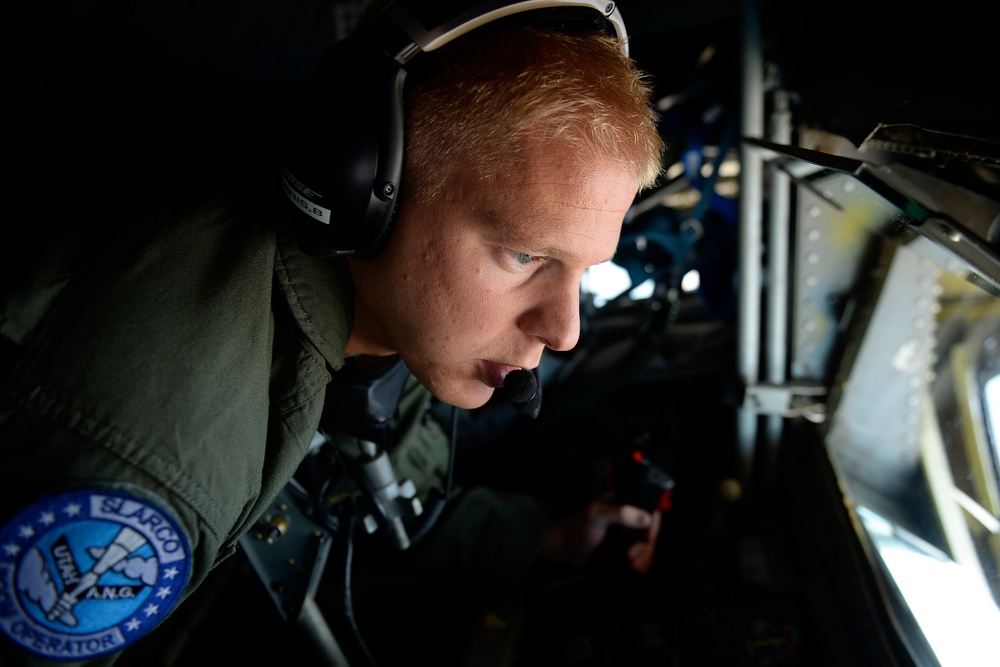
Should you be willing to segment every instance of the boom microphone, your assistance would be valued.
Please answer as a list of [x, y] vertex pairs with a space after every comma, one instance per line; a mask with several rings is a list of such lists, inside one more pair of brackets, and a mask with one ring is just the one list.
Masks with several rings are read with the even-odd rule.
[[506, 375], [503, 386], [504, 394], [514, 405], [521, 415], [536, 418], [540, 410], [541, 396], [541, 388], [534, 375], [530, 370], [518, 369], [510, 372]]

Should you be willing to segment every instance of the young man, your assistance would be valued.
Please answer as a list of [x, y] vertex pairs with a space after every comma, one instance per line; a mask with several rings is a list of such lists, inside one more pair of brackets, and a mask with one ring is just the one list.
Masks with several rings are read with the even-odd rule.
[[[579, 337], [579, 283], [584, 270], [614, 255], [622, 220], [636, 192], [655, 180], [662, 148], [649, 107], [649, 88], [614, 38], [591, 31], [513, 26], [497, 20], [432, 53], [407, 78], [405, 152], [399, 198], [385, 245], [365, 257], [319, 257], [303, 252], [281, 221], [290, 202], [262, 194], [277, 190], [273, 173], [227, 168], [221, 174], [149, 172], [118, 182], [75, 207], [56, 235], [26, 249], [0, 287], [3, 348], [0, 442], [5, 463], [0, 472], [0, 618], [3, 664], [109, 663], [127, 646], [150, 632], [233, 551], [306, 456], [325, 407], [337, 402], [335, 377], [347, 367], [397, 354], [419, 382], [440, 400], [464, 409], [483, 406], [511, 370], [537, 367], [544, 349], [569, 350]], [[562, 522], [538, 540], [549, 557], [579, 558], [591, 550], [611, 522], [647, 528], [656, 518], [640, 510], [596, 504], [576, 522]], [[636, 569], [648, 568], [649, 543], [635, 553]]]

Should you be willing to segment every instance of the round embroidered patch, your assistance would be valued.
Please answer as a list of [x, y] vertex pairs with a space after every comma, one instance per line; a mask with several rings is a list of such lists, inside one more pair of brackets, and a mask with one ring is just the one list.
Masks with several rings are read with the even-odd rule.
[[190, 574], [191, 553], [186, 538], [174, 518], [152, 503], [119, 491], [90, 490], [65, 493], [42, 501], [21, 512], [0, 529], [0, 625], [6, 634], [26, 650], [49, 659], [84, 660], [119, 651], [151, 631], [178, 602]]

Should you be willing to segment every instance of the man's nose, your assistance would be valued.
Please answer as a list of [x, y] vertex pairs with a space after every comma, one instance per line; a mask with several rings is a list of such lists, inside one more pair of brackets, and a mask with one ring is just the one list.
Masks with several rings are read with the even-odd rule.
[[566, 351], [571, 349], [578, 343], [580, 332], [580, 281], [565, 280], [562, 284], [541, 286], [532, 306], [522, 315], [519, 325], [522, 331], [541, 340], [545, 346], [555, 351]]

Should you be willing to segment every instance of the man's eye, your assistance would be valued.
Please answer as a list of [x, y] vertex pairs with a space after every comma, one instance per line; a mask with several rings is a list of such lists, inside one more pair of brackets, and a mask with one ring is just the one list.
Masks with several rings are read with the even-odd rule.
[[537, 257], [532, 255], [518, 251], [514, 250], [508, 250], [508, 252], [515, 262], [519, 264], [529, 264]]

